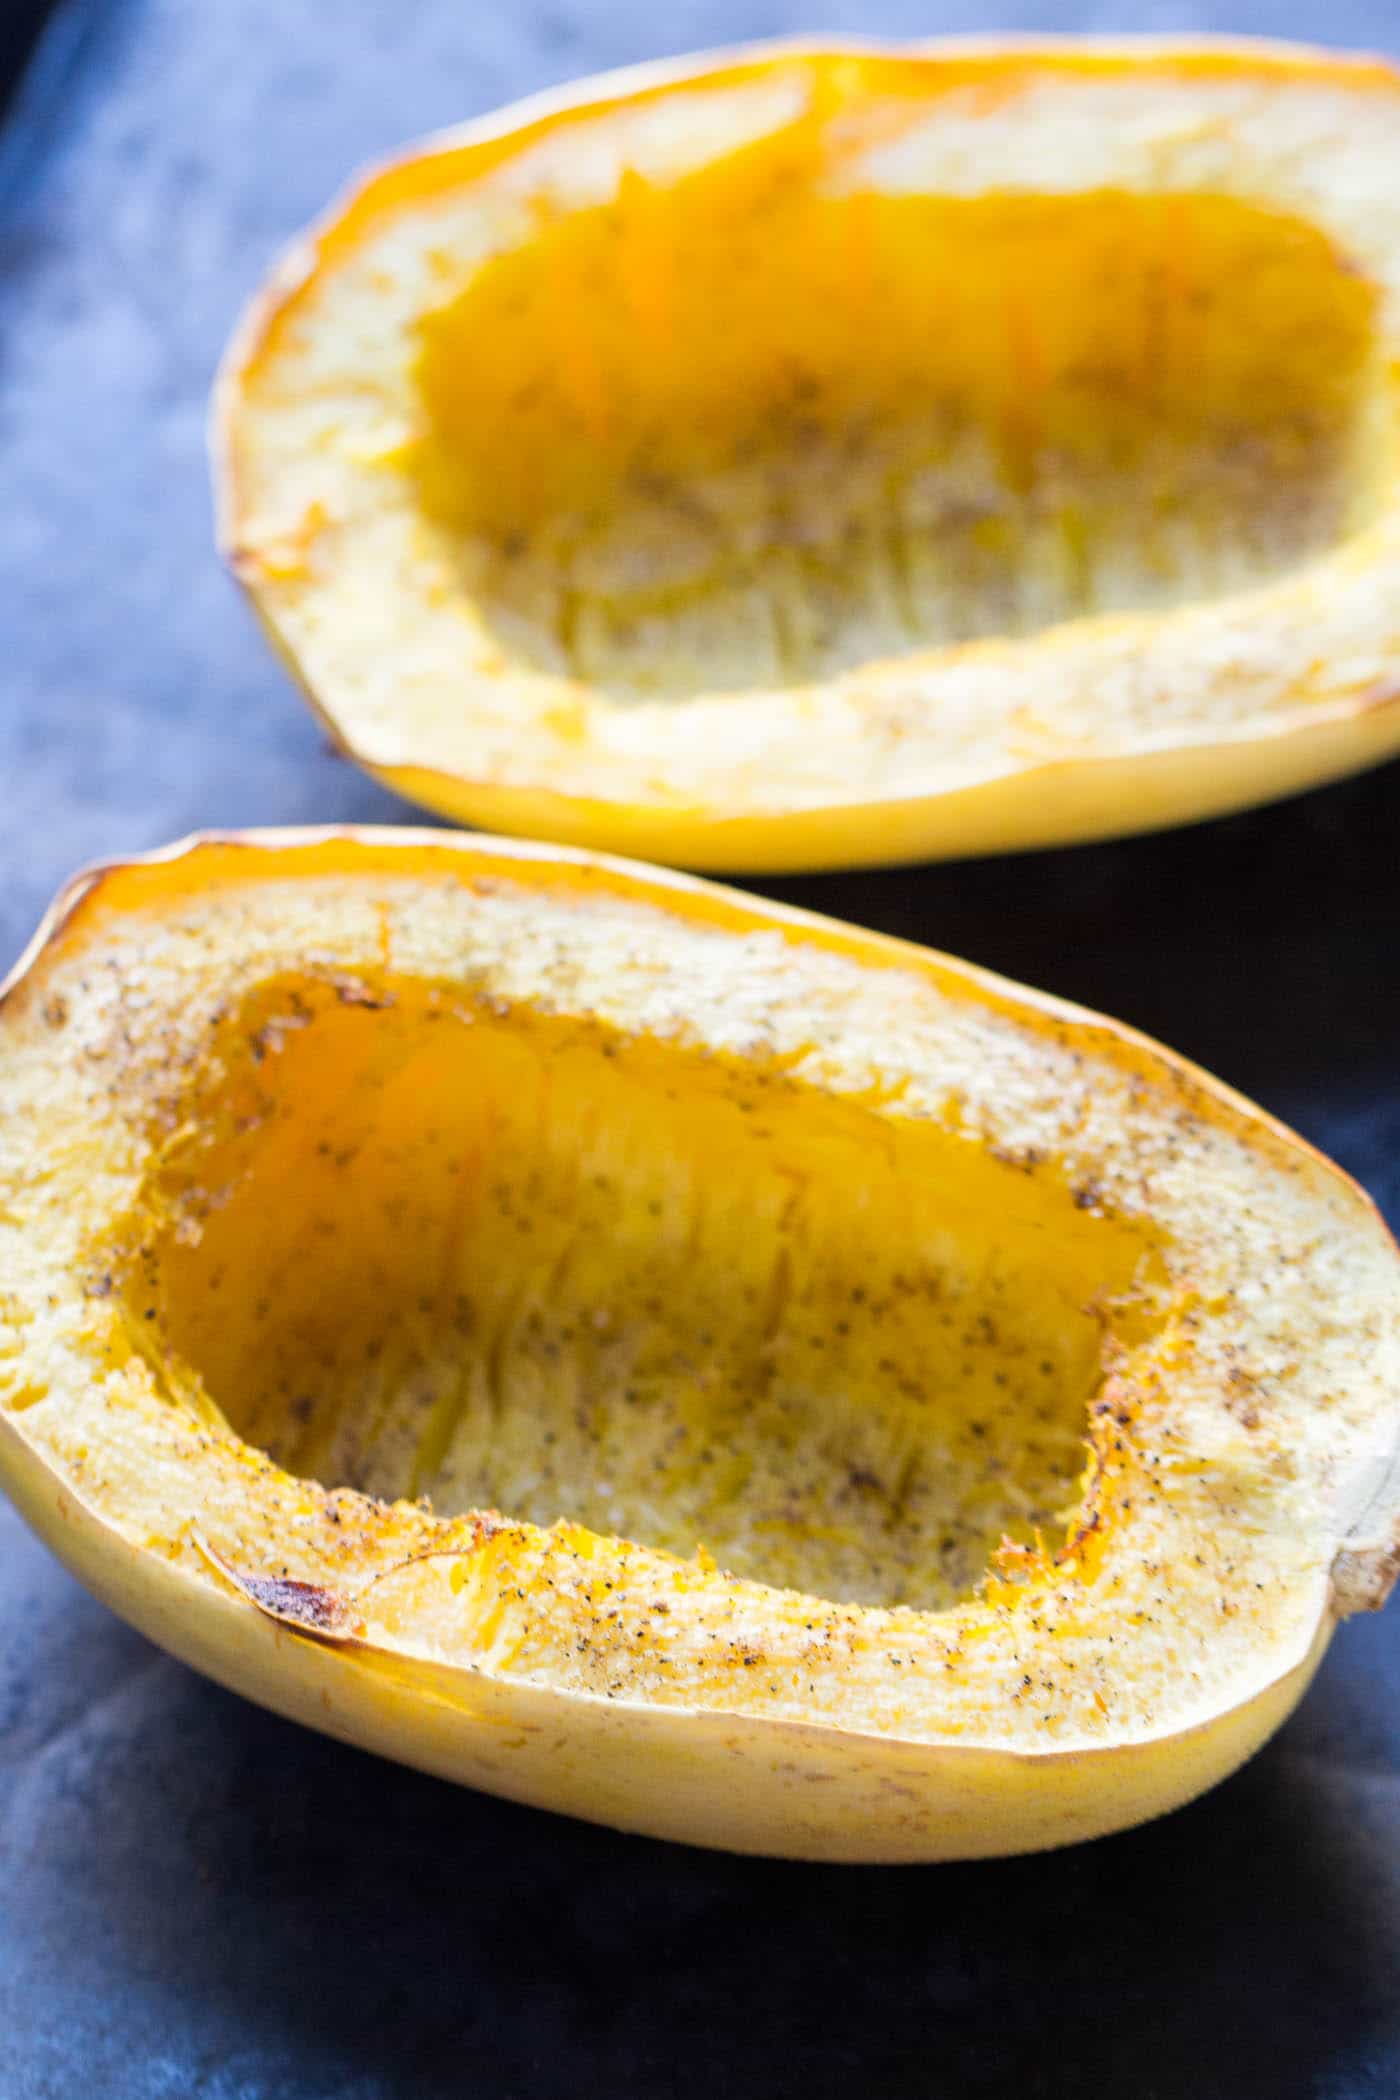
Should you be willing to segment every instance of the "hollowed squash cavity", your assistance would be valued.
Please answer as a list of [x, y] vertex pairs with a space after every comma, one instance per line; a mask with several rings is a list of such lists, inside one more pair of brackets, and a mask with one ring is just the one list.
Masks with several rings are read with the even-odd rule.
[[183, 1406], [196, 1382], [241, 1437], [295, 1473], [387, 1498], [427, 1496], [440, 1516], [486, 1507], [547, 1526], [562, 1518], [688, 1557], [701, 1547], [729, 1572], [839, 1600], [940, 1608], [977, 1588], [1003, 1539], [1062, 1541], [1087, 1460], [1087, 1407], [1102, 1376], [1107, 1329], [1146, 1331], [1127, 1294], [1150, 1266], [1145, 1238], [1076, 1207], [1068, 1190], [994, 1162], [948, 1133], [897, 1125], [789, 1082], [593, 1029], [477, 1013], [402, 983], [351, 1005], [316, 983], [270, 987], [227, 1028], [215, 1090], [189, 1105], [201, 1142], [181, 1149], [147, 1194], [161, 1225], [127, 1269], [133, 1333], [159, 1337], [158, 1377]]
[[508, 653], [624, 697], [817, 682], [914, 648], [1035, 631], [1072, 618], [1210, 599], [1283, 573], [1365, 523], [1376, 502], [1376, 414], [1389, 415], [1376, 358], [1376, 286], [1307, 221], [1226, 195], [1097, 193], [942, 197], [823, 186], [820, 135], [804, 127], [665, 186], [625, 178], [608, 205], [546, 218], [521, 245], [486, 262], [457, 300], [423, 317], [419, 379], [427, 426], [416, 461], [426, 510], [456, 533], [462, 576]]

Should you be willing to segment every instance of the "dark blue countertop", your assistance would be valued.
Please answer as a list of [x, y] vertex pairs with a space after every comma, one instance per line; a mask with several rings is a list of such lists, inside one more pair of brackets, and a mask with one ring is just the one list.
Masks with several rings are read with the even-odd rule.
[[[202, 2100], [754, 2096], [988, 2096], [988, 2100], [1396, 2100], [1400, 2078], [1400, 1615], [1345, 1628], [1301, 1712], [1246, 1770], [1203, 1802], [1143, 1831], [1055, 1857], [973, 1867], [847, 1871], [738, 1861], [610, 1835], [455, 1790], [299, 1731], [202, 1682], [109, 1617], [0, 1509], [0, 2099]], [[210, 824], [422, 819], [329, 756], [212, 555], [202, 436], [207, 382], [237, 307], [277, 248], [360, 161], [406, 138], [556, 80], [646, 55], [801, 28], [915, 33], [985, 26], [970, 7], [685, 0], [668, 10], [536, 0], [509, 7], [420, 0], [66, 0], [0, 133], [0, 963], [8, 961], [69, 869]], [[1400, 1222], [1400, 769], [1267, 810], [1155, 840], [950, 867], [769, 884], [786, 897], [950, 948], [1115, 1013], [1162, 1036], [1286, 1117], [1358, 1175]], [[1075, 13], [1046, 0], [1002, 18], [1019, 27], [1273, 30], [1400, 48], [1400, 19], [1379, 0], [1221, 14], [1168, 4]]]

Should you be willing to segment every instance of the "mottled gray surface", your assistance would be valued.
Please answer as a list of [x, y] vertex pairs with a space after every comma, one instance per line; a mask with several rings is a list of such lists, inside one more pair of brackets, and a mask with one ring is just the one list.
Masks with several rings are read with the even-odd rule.
[[[975, 1868], [847, 1872], [731, 1862], [578, 1828], [403, 1774], [258, 1713], [168, 1662], [90, 1601], [5, 1512], [0, 1523], [0, 2100], [426, 2096], [917, 2095], [1134, 2100], [1392, 2100], [1400, 2090], [1400, 1618], [1348, 1628], [1301, 1713], [1252, 1767], [1205, 1802], [1145, 1832], [1051, 1859]], [[201, 440], [206, 383], [235, 309], [275, 249], [359, 160], [416, 133], [575, 72], [742, 36], [821, 26], [911, 32], [984, 26], [971, 10], [690, 0], [668, 9], [257, 0], [71, 0], [0, 146], [0, 643], [0, 962], [17, 949], [56, 882], [81, 860], [153, 844], [196, 824], [402, 817], [403, 807], [330, 758], [212, 558]], [[1158, 840], [945, 869], [782, 884], [783, 894], [960, 950], [1138, 1021], [1214, 1067], [1337, 1154], [1400, 1219], [1399, 775], [1394, 768], [1274, 810]], [[1400, 21], [1378, 0], [1309, 11], [1069, 10], [1050, 1], [1004, 18], [1022, 26], [1281, 29], [1400, 46]]]

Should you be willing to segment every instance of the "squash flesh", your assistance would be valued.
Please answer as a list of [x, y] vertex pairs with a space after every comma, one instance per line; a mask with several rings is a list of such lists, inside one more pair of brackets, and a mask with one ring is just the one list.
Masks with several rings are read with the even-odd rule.
[[121, 1259], [135, 1333], [160, 1336], [159, 1376], [188, 1404], [212, 1399], [238, 1435], [294, 1473], [385, 1498], [426, 1497], [441, 1517], [487, 1507], [546, 1527], [563, 1518], [689, 1558], [700, 1547], [732, 1574], [847, 1602], [941, 1609], [977, 1590], [1003, 1541], [1063, 1543], [1088, 1459], [1088, 1412], [1109, 1351], [1152, 1325], [1132, 1291], [1151, 1277], [1150, 1238], [1076, 1207], [1068, 1190], [1028, 1179], [947, 1133], [882, 1127], [869, 1110], [826, 1102], [793, 1080], [527, 1017], [497, 1018], [410, 984], [372, 985], [348, 1003], [313, 981], [254, 993], [213, 1055], [218, 1084], [182, 1112], [198, 1129], [142, 1200], [160, 1226]]
[[[1384, 1601], [1400, 1538], [1400, 1286], [1395, 1248], [1355, 1187], [1246, 1104], [1131, 1033], [943, 958], [683, 880], [560, 853], [429, 834], [300, 834], [199, 841], [74, 885], [0, 1009], [0, 1479], [44, 1537], [98, 1594], [176, 1653], [277, 1710], [457, 1779], [606, 1821], [707, 1843], [825, 1858], [953, 1858], [1043, 1846], [1123, 1826], [1199, 1792], [1253, 1750], [1302, 1693], [1339, 1615]], [[521, 1292], [557, 1274], [625, 1337], [671, 1350], [657, 1412], [688, 1399], [673, 1356], [711, 1333], [758, 1403], [730, 1440], [756, 1460], [771, 1451], [742, 1287], [775, 1253], [772, 1180], [821, 1182], [793, 1242], [774, 1389], [798, 1390], [796, 1346], [843, 1316], [826, 1288], [922, 1251], [940, 1289], [851, 1329], [849, 1385], [823, 1372], [797, 1428], [829, 1432], [848, 1481], [852, 1431], [892, 1411], [899, 1378], [860, 1350], [913, 1340], [944, 1384], [922, 1420], [948, 1512], [959, 1494], [957, 1425], [990, 1385], [1029, 1445], [1041, 1427], [1010, 1340], [1061, 1347], [1063, 1426], [1087, 1403], [1087, 1463], [1067, 1523], [994, 1551], [984, 1579], [936, 1609], [776, 1587], [697, 1551], [693, 1523], [731, 1524], [727, 1550], [772, 1576], [802, 1528], [757, 1545], [751, 1494], [694, 1502], [685, 1465], [654, 1534], [634, 1477], [621, 1485], [635, 1540], [596, 1529], [617, 1505], [582, 1434], [568, 1468], [594, 1522], [447, 1508], [452, 1437], [432, 1434], [434, 1364], [489, 1360], [490, 1321], [459, 1331], [454, 1261]], [[571, 1282], [572, 1227], [537, 1256], [490, 1205], [462, 1208], [447, 1163], [496, 1117], [517, 1190], [543, 1225], [601, 1136], [618, 1180]], [[562, 1336], [546, 1394], [526, 1351], [498, 1350], [515, 1424], [497, 1481], [520, 1489], [599, 1343]], [[336, 1482], [336, 1439], [372, 1420], [353, 1347], [373, 1330], [394, 1359], [369, 1401], [408, 1426], [373, 1455], [391, 1489], [425, 1456], [442, 1509]], [[877, 1562], [871, 1529], [815, 1554], [799, 1573], [858, 1588]], [[879, 1535], [881, 1597], [930, 1570], [919, 1525]], [[1035, 1454], [983, 1479], [1003, 1508], [1015, 1487], [1046, 1493]], [[983, 1350], [954, 1366], [937, 1334], [950, 1298]], [[633, 1253], [646, 1250], [671, 1303], [650, 1315]], [[686, 1206], [700, 1163], [714, 1199], [700, 1228]], [[795, 1484], [814, 1458], [811, 1435], [783, 1450]], [[536, 1061], [552, 1075], [561, 1115], [542, 1113]], [[991, 1304], [989, 1247], [1015, 1309]]]
[[1391, 201], [1400, 185], [1396, 77], [1382, 65], [1278, 46], [1087, 45], [771, 50], [623, 74], [465, 128], [371, 174], [289, 259], [228, 352], [215, 407], [223, 545], [277, 646], [346, 752], [408, 796], [472, 823], [702, 867], [775, 871], [978, 852], [1144, 830], [1262, 801], [1382, 759], [1400, 746], [1400, 243]]
[[490, 259], [453, 303], [423, 316], [418, 378], [427, 428], [414, 457], [426, 513], [452, 530], [465, 591], [484, 607], [503, 648], [531, 668], [579, 679], [620, 699], [817, 682], [911, 649], [1034, 632], [1068, 619], [1205, 601], [1279, 576], [1370, 521], [1391, 407], [1377, 358], [1377, 286], [1307, 221], [1225, 195], [1115, 192], [938, 196], [863, 190], [812, 118], [668, 186], [625, 178], [610, 204], [545, 219], [520, 246]]

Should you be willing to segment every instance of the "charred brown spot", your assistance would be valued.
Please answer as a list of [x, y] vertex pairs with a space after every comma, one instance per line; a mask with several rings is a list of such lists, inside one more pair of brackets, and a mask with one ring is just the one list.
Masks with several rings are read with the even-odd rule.
[[1083, 1550], [1093, 1538], [1103, 1530], [1105, 1519], [1104, 1510], [1096, 1503], [1102, 1480], [1102, 1467], [1099, 1466], [1088, 1499], [1092, 1506], [1055, 1556], [1056, 1564], [1063, 1565], [1079, 1558]]
[[363, 1623], [346, 1598], [322, 1585], [279, 1574], [262, 1576], [236, 1568], [196, 1531], [192, 1538], [199, 1551], [259, 1610], [276, 1621], [312, 1637], [330, 1641], [346, 1641], [364, 1633]]
[[320, 1585], [282, 1576], [265, 1577], [237, 1574], [234, 1578], [242, 1590], [258, 1607], [281, 1621], [307, 1631], [343, 1637], [353, 1630], [351, 1609], [343, 1598]]

